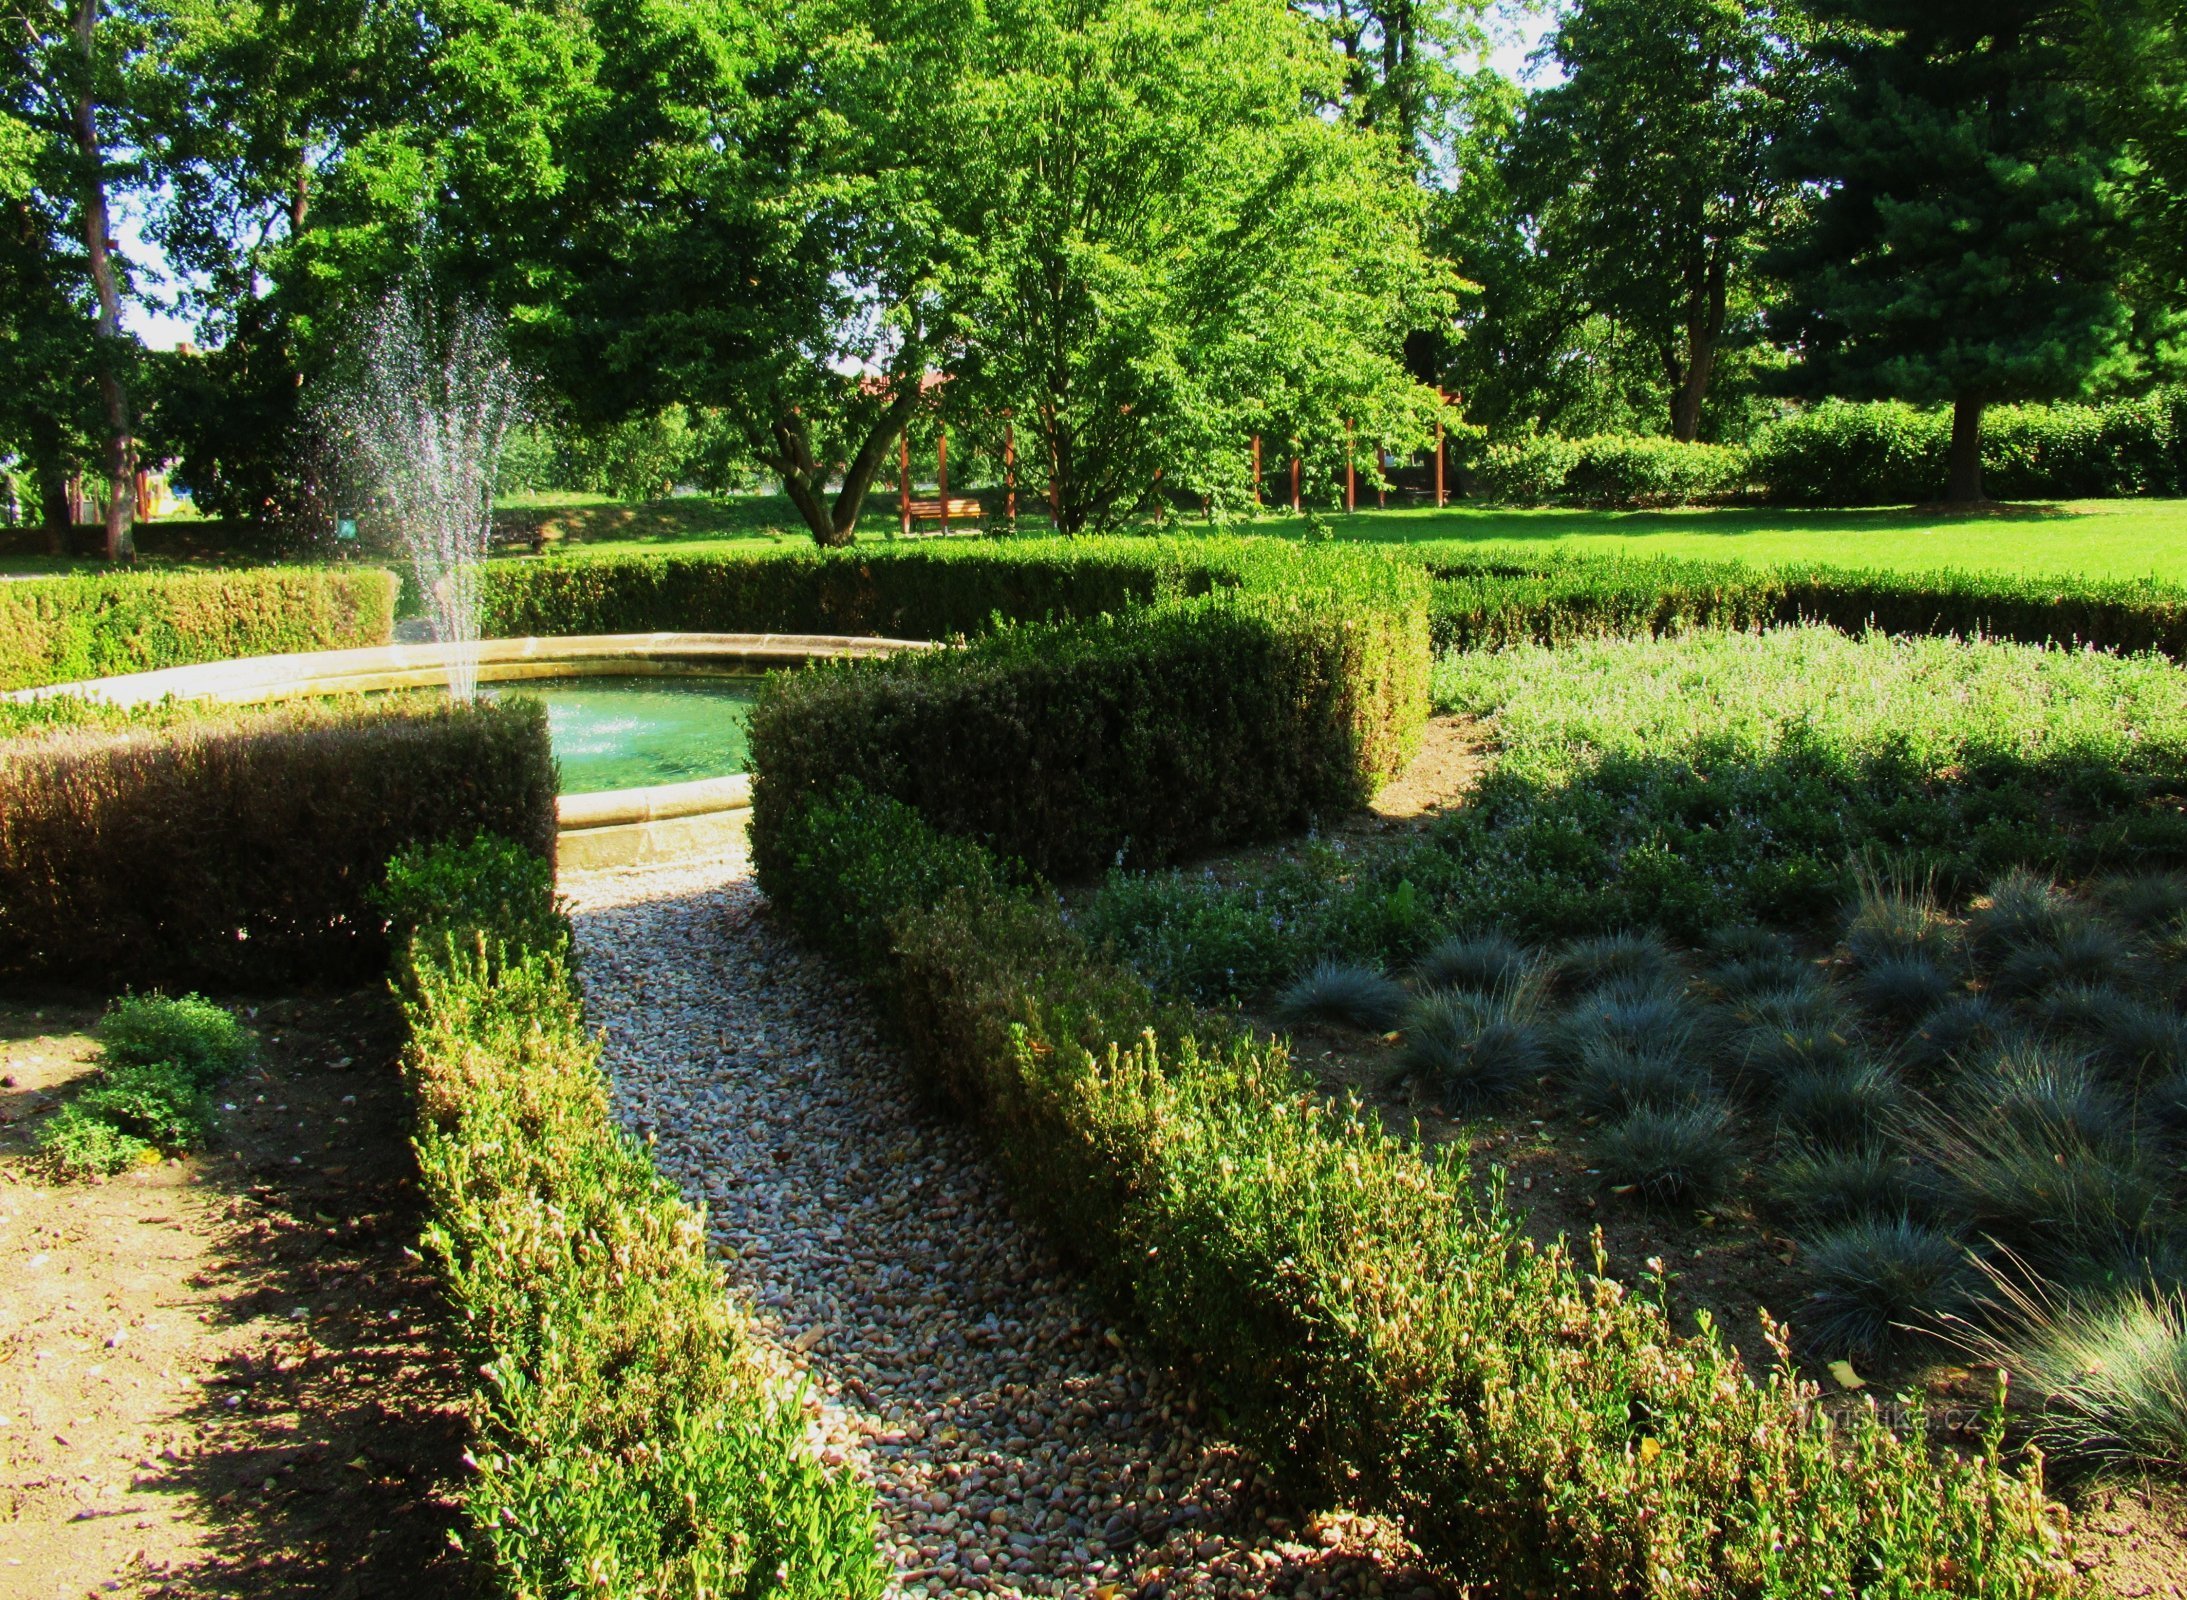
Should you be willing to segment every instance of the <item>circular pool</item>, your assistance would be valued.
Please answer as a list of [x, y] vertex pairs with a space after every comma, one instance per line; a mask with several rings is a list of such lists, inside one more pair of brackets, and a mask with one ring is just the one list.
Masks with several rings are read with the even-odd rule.
[[[485, 640], [475, 648], [479, 680], [486, 694], [530, 693], [546, 701], [550, 733], [562, 775], [558, 833], [560, 866], [574, 870], [639, 864], [725, 848], [739, 835], [750, 800], [745, 729], [763, 674], [820, 660], [875, 657], [936, 647], [927, 642], [848, 636], [663, 633]], [[412, 644], [218, 662], [18, 691], [7, 699], [74, 695], [119, 705], [151, 704], [171, 697], [241, 704], [346, 694], [429, 690], [445, 684], [449, 655], [440, 645]]]

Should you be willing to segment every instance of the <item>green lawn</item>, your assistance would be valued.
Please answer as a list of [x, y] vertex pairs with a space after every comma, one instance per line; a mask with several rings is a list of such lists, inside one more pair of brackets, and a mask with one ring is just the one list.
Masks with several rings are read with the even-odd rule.
[[1423, 554], [1461, 556], [1553, 550], [1704, 559], [1738, 559], [1761, 565], [1811, 563], [1908, 571], [1954, 569], [1971, 572], [2187, 581], [2187, 500], [2087, 501], [1971, 517], [1948, 517], [1899, 509], [1851, 510], [1715, 509], [1645, 512], [1492, 509], [1469, 506], [1446, 509], [1371, 511], [1328, 519], [1340, 536], [1409, 545]]
[[[1639, 512], [1487, 508], [1369, 510], [1319, 519], [1340, 537], [1406, 545], [1429, 557], [1571, 551], [1746, 561], [1763, 565], [1814, 563], [1911, 571], [1953, 569], [1985, 573], [2187, 580], [2187, 500], [2084, 501], [1962, 518], [1895, 509], [1817, 511], [1743, 508]], [[642, 503], [615, 502], [593, 495], [510, 496], [496, 516], [509, 558], [524, 559], [536, 534], [541, 549], [568, 554], [749, 552], [800, 547], [810, 538], [792, 507], [780, 496], [689, 497]], [[253, 560], [241, 552], [224, 554], [210, 544], [224, 524], [150, 524], [141, 539], [146, 567], [191, 567]], [[861, 541], [886, 539], [896, 531], [894, 504], [885, 492], [870, 499], [859, 529]], [[96, 567], [26, 554], [0, 554], [0, 573], [25, 574]], [[1279, 536], [1304, 533], [1311, 524], [1284, 511], [1236, 527]], [[1044, 520], [1027, 517], [1024, 532], [1045, 532]], [[1175, 526], [1189, 533], [1201, 525], [1189, 518]]]

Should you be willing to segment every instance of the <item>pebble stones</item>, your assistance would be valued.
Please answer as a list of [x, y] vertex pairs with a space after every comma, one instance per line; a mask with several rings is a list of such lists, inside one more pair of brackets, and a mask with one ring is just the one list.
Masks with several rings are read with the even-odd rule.
[[1192, 1399], [1167, 1373], [1132, 1359], [1121, 1336], [1090, 1313], [1037, 1233], [1013, 1219], [968, 1130], [935, 1118], [877, 1036], [857, 991], [771, 928], [742, 858], [568, 878], [590, 1019], [604, 1029], [618, 1112], [688, 1197], [707, 1206], [709, 1228], [775, 1365], [810, 1381], [816, 1449], [872, 1481], [900, 1596], [1435, 1596], [1389, 1533], [1363, 1518], [1294, 1519], [1250, 1461], [1200, 1428]]

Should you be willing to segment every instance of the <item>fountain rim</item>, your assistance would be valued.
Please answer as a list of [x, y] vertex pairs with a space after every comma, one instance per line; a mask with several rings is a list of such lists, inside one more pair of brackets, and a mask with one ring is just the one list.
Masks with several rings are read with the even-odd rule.
[[[480, 683], [600, 676], [675, 676], [755, 673], [818, 660], [870, 659], [943, 647], [934, 642], [869, 636], [657, 632], [485, 639], [472, 646], [408, 644], [244, 658], [43, 686], [0, 696], [16, 702], [75, 696], [125, 708], [175, 699], [244, 705], [320, 696], [446, 686], [448, 660], [460, 652], [475, 653]], [[557, 796], [558, 860], [563, 871], [646, 865], [720, 850], [741, 827], [751, 801], [747, 774], [672, 784]]]

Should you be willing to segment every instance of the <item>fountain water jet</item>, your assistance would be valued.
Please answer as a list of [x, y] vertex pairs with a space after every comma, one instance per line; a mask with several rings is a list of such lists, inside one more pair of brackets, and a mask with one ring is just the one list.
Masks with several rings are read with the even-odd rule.
[[462, 304], [442, 314], [414, 291], [397, 291], [383, 303], [365, 339], [361, 380], [336, 406], [336, 414], [377, 494], [383, 498], [428, 606], [438, 641], [446, 646], [451, 697], [466, 701], [476, 694], [480, 627], [479, 567], [488, 553], [496, 481], [507, 432], [522, 416], [524, 386], [507, 352], [499, 320], [481, 308]]

